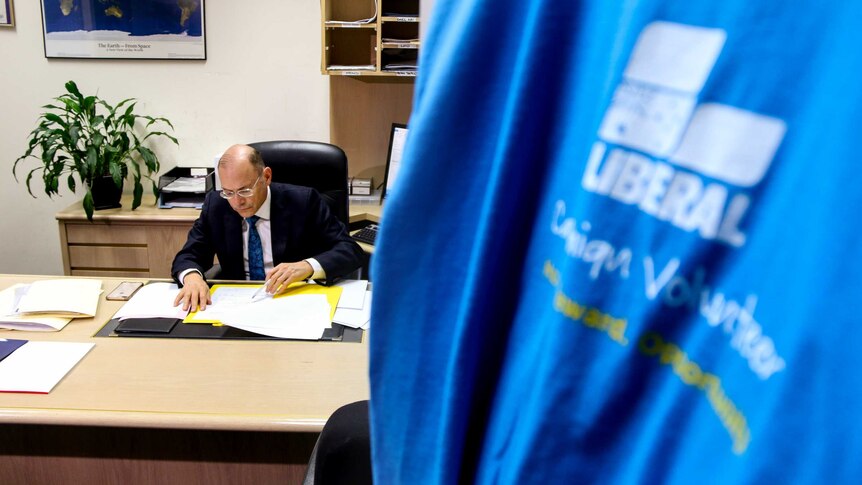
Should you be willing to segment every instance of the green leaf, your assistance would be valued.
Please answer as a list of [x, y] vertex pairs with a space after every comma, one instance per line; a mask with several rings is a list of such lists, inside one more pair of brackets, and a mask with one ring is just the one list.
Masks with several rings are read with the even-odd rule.
[[111, 164], [109, 169], [114, 182], [118, 188], [122, 187], [123, 179], [122, 166], [118, 164]]
[[70, 98], [62, 97], [58, 99], [64, 103], [68, 111], [70, 111], [75, 114], [78, 114], [82, 112], [80, 105], [74, 100]]
[[43, 172], [43, 180], [45, 184], [45, 191], [50, 198], [53, 194], [57, 194], [59, 191], [59, 177], [55, 174], [47, 170]]
[[75, 192], [76, 186], [76, 184], [73, 173], [68, 176], [67, 183], [70, 190], [70, 191]]
[[92, 222], [94, 209], [94, 204], [91, 191], [89, 187], [88, 187], [83, 201], [83, 205], [87, 219]]
[[35, 173], [40, 168], [36, 168], [31, 170], [26, 178], [26, 184], [28, 191], [28, 192], [31, 196], [35, 198], [35, 196], [32, 192], [30, 184], [31, 180]]
[[179, 146], [178, 140], [174, 137], [165, 132], [151, 131], [144, 136], [141, 141], [143, 141], [151, 137], [152, 136], [162, 136], [166, 137], [172, 141], [175, 145]]
[[74, 95], [79, 98], [83, 97], [82, 96], [75, 82], [71, 80], [65, 84], [65, 86], [66, 90], [70, 93]]
[[133, 167], [134, 175], [137, 179], [140, 179], [141, 175], [140, 166], [138, 163], [132, 163], [131, 166]]
[[91, 145], [87, 149], [87, 181], [91, 181], [95, 177], [101, 175], [100, 173], [97, 173], [97, 169], [98, 159], [97, 154], [95, 150]]
[[81, 126], [76, 123], [69, 127], [68, 133], [69, 137], [69, 144], [76, 147], [80, 138]]
[[95, 114], [95, 102], [96, 98], [93, 96], [89, 96], [84, 99], [83, 106], [85, 112], [91, 117]]
[[139, 146], [138, 150], [144, 160], [146, 166], [148, 170], [148, 173], [153, 173], [158, 172], [159, 166], [158, 160], [154, 153], [148, 148], [143, 146]]
[[127, 98], [117, 103], [116, 108], [119, 109], [124, 105], [127, 103], [135, 101], [135, 98]]
[[140, 206], [142, 197], [143, 189], [142, 185], [140, 182], [140, 178], [135, 178], [134, 182], [133, 197], [132, 210], [134, 210]]
[[50, 121], [61, 125], [61, 126], [65, 128], [67, 127], [67, 123], [59, 116], [53, 113], [45, 113], [43, 117]]

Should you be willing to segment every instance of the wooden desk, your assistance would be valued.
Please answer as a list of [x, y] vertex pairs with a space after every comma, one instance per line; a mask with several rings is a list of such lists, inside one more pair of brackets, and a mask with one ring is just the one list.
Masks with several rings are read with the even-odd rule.
[[[0, 330], [0, 338], [94, 342], [96, 347], [47, 395], [0, 393], [0, 483], [273, 483], [300, 483], [316, 437], [329, 415], [343, 404], [369, 398], [367, 341], [360, 344], [325, 342], [218, 341], [115, 337], [91, 338], [122, 304], [103, 299], [122, 279], [103, 278], [103, 295], [96, 318], [74, 320], [60, 332], [24, 332]], [[46, 277], [1, 275], [0, 288]]]
[[[87, 221], [80, 201], [57, 213], [64, 274], [76, 276], [170, 278], [170, 268], [174, 257], [186, 241], [189, 230], [199, 214], [199, 210], [186, 208], [160, 209], [154, 205], [155, 198], [150, 194], [143, 197], [142, 205], [133, 212], [131, 208], [131, 195], [124, 195], [121, 208], [96, 211], [92, 222]], [[356, 205], [349, 208], [349, 219], [351, 223], [365, 220], [380, 222], [381, 205]]]

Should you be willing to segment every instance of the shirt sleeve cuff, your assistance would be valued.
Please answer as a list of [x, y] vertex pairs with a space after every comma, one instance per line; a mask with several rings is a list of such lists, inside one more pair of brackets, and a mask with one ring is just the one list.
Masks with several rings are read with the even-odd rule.
[[318, 261], [314, 258], [308, 258], [303, 261], [308, 262], [311, 266], [313, 270], [313, 274], [311, 275], [310, 279], [326, 279], [326, 274], [324, 270]]
[[178, 279], [181, 285], [184, 285], [184, 279], [189, 273], [193, 272], [197, 273], [203, 277], [203, 275], [198, 270], [193, 268], [189, 268], [189, 269], [183, 271], [179, 274]]

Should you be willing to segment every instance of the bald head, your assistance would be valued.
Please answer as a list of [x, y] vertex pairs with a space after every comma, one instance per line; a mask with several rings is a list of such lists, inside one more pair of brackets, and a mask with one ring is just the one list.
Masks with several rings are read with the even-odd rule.
[[265, 167], [263, 160], [259, 152], [251, 146], [239, 144], [237, 144], [228, 148], [219, 160], [219, 168], [225, 167], [229, 165], [243, 164], [247, 163], [251, 165], [257, 173], [261, 173]]

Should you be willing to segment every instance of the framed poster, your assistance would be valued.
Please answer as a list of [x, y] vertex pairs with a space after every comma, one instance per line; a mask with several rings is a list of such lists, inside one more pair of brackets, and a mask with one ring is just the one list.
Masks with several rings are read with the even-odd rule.
[[206, 59], [204, 0], [41, 0], [45, 57], [50, 58], [148, 59]]
[[0, 27], [14, 27], [14, 17], [13, 0], [0, 0]]

